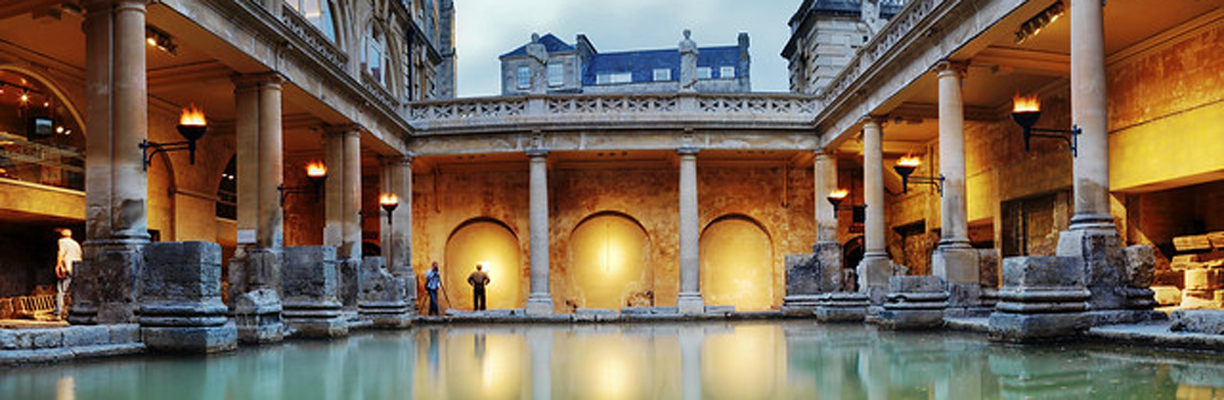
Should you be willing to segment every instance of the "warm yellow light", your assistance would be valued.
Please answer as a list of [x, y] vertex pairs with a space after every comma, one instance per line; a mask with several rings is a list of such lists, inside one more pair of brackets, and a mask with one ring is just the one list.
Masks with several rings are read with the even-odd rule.
[[907, 155], [907, 156], [902, 157], [898, 160], [897, 165], [909, 167], [918, 167], [921, 163], [921, 159], [917, 157]]
[[831, 192], [828, 197], [832, 199], [839, 199], [837, 200], [843, 199], [847, 197], [849, 193], [848, 189], [838, 189]]
[[393, 206], [398, 205], [398, 199], [397, 195], [393, 194], [381, 194], [379, 200], [380, 205], [385, 206]]
[[477, 261], [476, 265], [481, 267], [483, 271], [488, 272], [490, 268], [490, 263], [487, 261]]
[[180, 125], [187, 126], [206, 126], [207, 124], [204, 112], [193, 104], [188, 107], [183, 109], [180, 119]]
[[146, 42], [151, 46], [158, 46], [158, 42], [156, 38], [155, 38], [151, 36], [146, 38]]
[[1036, 112], [1040, 111], [1040, 101], [1037, 95], [1025, 96], [1021, 96], [1017, 94], [1013, 99], [1014, 106], [1013, 107], [1013, 112]]
[[317, 178], [326, 176], [327, 170], [326, 166], [320, 161], [312, 161], [307, 164], [306, 168], [308, 177]]
[[25, 103], [29, 101], [29, 96], [27, 93], [23, 93], [20, 97], [20, 101], [23, 103]]

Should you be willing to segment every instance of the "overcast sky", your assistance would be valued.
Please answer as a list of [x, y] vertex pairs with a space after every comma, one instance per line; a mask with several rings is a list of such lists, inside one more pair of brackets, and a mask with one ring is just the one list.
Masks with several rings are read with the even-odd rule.
[[458, 79], [458, 96], [465, 97], [500, 94], [500, 67], [498, 56], [528, 42], [532, 32], [551, 33], [572, 45], [578, 33], [585, 34], [598, 51], [618, 51], [640, 49], [674, 48], [681, 39], [683, 29], [691, 27], [697, 46], [734, 45], [738, 31], [750, 34], [751, 82], [754, 91], [788, 91], [787, 63], [779, 54], [789, 36], [788, 19], [797, 9], [802, 0], [455, 0]]

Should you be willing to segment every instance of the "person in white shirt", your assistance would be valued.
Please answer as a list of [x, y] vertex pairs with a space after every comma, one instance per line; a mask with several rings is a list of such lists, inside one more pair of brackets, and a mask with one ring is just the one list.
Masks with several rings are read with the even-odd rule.
[[59, 230], [62, 237], [58, 240], [58, 251], [55, 271], [57, 279], [57, 289], [56, 304], [54, 312], [56, 318], [63, 319], [64, 298], [68, 290], [71, 283], [75, 264], [82, 260], [82, 250], [78, 242], [72, 238], [72, 230], [65, 228]]

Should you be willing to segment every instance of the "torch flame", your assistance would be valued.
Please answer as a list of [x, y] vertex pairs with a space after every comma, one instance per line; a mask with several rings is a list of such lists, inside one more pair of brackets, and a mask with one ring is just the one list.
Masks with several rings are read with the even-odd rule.
[[848, 189], [838, 189], [831, 192], [828, 196], [829, 198], [838, 199], [843, 199], [847, 197], [849, 193]]
[[325, 176], [327, 172], [327, 168], [322, 162], [318, 161], [313, 161], [308, 163], [306, 167], [308, 176], [316, 178]]
[[180, 125], [189, 126], [206, 126], [207, 124], [204, 112], [193, 104], [188, 107], [183, 109], [180, 119]]
[[914, 167], [918, 167], [921, 163], [920, 158], [912, 156], [907, 155], [907, 156], [902, 157], [898, 160], [897, 165], [903, 166]]
[[398, 199], [397, 195], [393, 194], [382, 194], [380, 197], [380, 204], [388, 206], [393, 205], [398, 205]]
[[1013, 99], [1014, 105], [1013, 112], [1036, 112], [1040, 111], [1040, 101], [1037, 95], [1025, 96], [1020, 96], [1018, 93]]

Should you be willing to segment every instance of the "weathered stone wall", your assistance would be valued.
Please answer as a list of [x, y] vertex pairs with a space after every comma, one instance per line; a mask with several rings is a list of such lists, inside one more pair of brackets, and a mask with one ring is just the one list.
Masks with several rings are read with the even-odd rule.
[[[550, 214], [550, 288], [558, 312], [567, 312], [580, 305], [579, 294], [570, 272], [572, 262], [570, 238], [577, 227], [590, 216], [609, 212], [626, 216], [641, 225], [649, 240], [648, 261], [651, 294], [636, 294], [637, 300], [647, 301], [653, 295], [653, 305], [674, 306], [679, 293], [678, 228], [678, 171], [672, 168], [631, 167], [623, 169], [580, 169], [554, 168], [549, 170]], [[779, 308], [784, 291], [784, 254], [809, 252], [815, 240], [811, 168], [735, 166], [702, 166], [699, 159], [698, 176], [700, 224], [703, 229], [720, 217], [738, 214], [752, 219], [763, 227], [772, 242], [772, 280], [773, 306]], [[528, 291], [527, 178], [525, 161], [522, 166], [475, 168], [469, 170], [421, 174], [414, 177], [414, 267], [420, 281], [432, 261], [444, 261], [447, 239], [460, 224], [474, 218], [491, 218], [505, 223], [518, 237], [522, 251], [523, 299]]]

